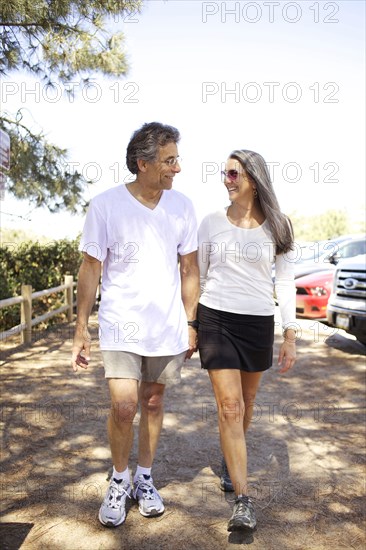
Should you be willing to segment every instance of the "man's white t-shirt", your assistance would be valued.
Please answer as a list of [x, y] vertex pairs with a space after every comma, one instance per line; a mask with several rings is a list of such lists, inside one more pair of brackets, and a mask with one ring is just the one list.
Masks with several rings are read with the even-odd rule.
[[176, 355], [188, 349], [188, 336], [187, 319], [182, 302], [178, 255], [185, 255], [197, 250], [197, 228], [195, 214], [191, 201], [184, 195], [174, 190], [164, 190], [157, 206], [152, 210], [134, 198], [124, 184], [104, 192], [92, 199], [86, 218], [80, 248], [103, 263], [102, 287], [99, 314], [100, 346], [102, 350], [122, 350], [145, 356]]

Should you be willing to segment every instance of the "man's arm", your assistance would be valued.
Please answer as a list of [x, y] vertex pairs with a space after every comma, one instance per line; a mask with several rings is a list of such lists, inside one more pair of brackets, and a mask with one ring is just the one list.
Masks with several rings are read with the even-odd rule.
[[[182, 299], [186, 313], [188, 321], [196, 320], [197, 306], [200, 293], [199, 271], [197, 259], [197, 253], [196, 251], [186, 255], [180, 256], [180, 267]], [[197, 330], [189, 325], [189, 348], [187, 351], [186, 358], [190, 358], [197, 349]]]
[[90, 355], [90, 344], [91, 340], [88, 330], [88, 321], [96, 296], [97, 287], [99, 283], [101, 271], [101, 262], [84, 252], [84, 257], [79, 270], [77, 290], [77, 315], [74, 339], [72, 353], [72, 366], [74, 371], [77, 371], [78, 367], [87, 368]]

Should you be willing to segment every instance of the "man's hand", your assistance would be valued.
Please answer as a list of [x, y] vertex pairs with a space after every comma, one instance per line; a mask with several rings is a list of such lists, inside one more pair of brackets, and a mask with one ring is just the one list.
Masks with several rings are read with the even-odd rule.
[[74, 372], [77, 372], [79, 366], [84, 369], [87, 369], [89, 363], [90, 357], [91, 338], [86, 326], [80, 326], [76, 325], [75, 334], [73, 343], [72, 354], [72, 367]]
[[101, 269], [102, 262], [84, 252], [83, 260], [79, 270], [77, 292], [77, 318], [72, 353], [72, 367], [75, 373], [79, 367], [86, 369], [90, 358], [90, 354], [91, 338], [88, 331], [88, 320], [95, 301], [97, 287], [100, 279]]
[[[182, 294], [182, 299], [188, 321], [196, 319], [196, 310], [200, 292], [199, 277], [199, 270], [197, 260], [197, 251], [185, 255], [179, 256]], [[198, 342], [197, 335], [197, 329], [191, 326], [188, 326], [188, 331], [189, 345], [185, 359], [189, 359], [197, 349]]]
[[193, 354], [193, 353], [197, 351], [198, 341], [197, 330], [189, 325], [188, 329], [189, 343], [189, 349], [187, 350], [185, 359], [190, 359]]

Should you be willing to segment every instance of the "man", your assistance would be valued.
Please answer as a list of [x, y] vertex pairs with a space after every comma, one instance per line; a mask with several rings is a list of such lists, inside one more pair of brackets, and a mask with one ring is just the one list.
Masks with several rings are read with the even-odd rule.
[[[101, 301], [99, 311], [100, 346], [111, 399], [111, 410], [108, 420], [108, 433], [113, 463], [113, 472], [108, 490], [99, 512], [99, 520], [105, 526], [117, 526], [124, 522], [126, 499], [132, 495], [138, 502], [140, 513], [145, 516], [156, 516], [164, 512], [163, 500], [153, 484], [151, 469], [163, 422], [163, 396], [166, 383], [180, 380], [180, 371], [185, 358], [189, 358], [197, 348], [197, 333], [196, 310], [199, 294], [199, 274], [197, 260], [196, 220], [190, 199], [172, 189], [173, 178], [180, 172], [177, 144], [181, 136], [177, 129], [155, 122], [144, 125], [134, 133], [127, 148], [127, 167], [137, 178], [131, 183], [115, 187], [95, 197], [91, 202], [86, 219], [80, 247], [84, 254], [78, 280], [78, 308], [72, 358], [73, 369], [87, 368], [90, 354], [90, 339], [87, 328], [88, 319], [95, 300], [96, 292], [103, 264]], [[138, 465], [132, 482], [127, 462], [133, 442], [133, 421], [140, 405], [140, 418], [138, 440]]]

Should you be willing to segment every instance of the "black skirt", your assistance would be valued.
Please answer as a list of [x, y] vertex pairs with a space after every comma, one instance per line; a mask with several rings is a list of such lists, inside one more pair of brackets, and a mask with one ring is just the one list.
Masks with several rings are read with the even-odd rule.
[[273, 356], [274, 330], [274, 316], [264, 316], [240, 314], [216, 310], [199, 303], [197, 317], [199, 322], [198, 337], [198, 346], [202, 369], [236, 369], [248, 372], [259, 372], [267, 370], [272, 366]]

